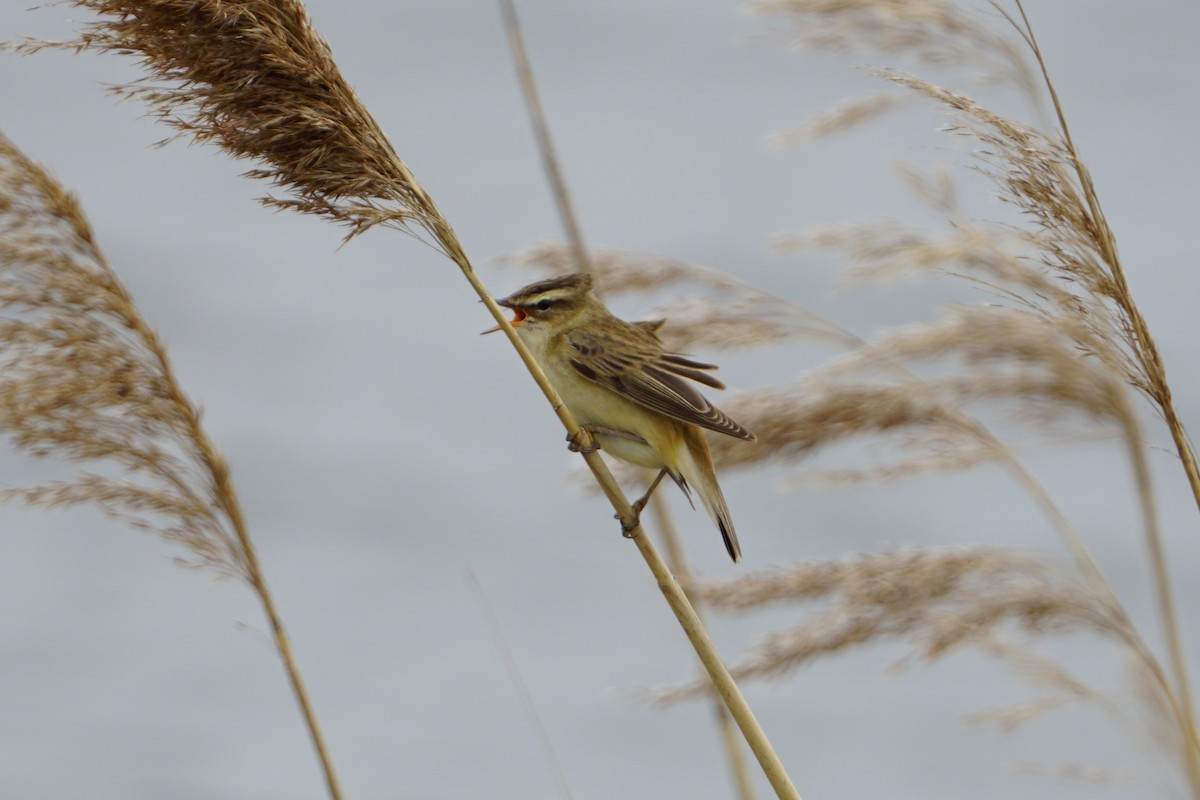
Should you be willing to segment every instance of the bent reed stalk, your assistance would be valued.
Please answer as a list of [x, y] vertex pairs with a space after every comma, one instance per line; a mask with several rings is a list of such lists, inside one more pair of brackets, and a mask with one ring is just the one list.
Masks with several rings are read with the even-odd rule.
[[[1095, 185], [1075, 146], [1061, 101], [1051, 78], [1040, 47], [1021, 0], [1014, 0], [1021, 19], [1020, 24], [1001, 8], [1001, 12], [1023, 38], [1034, 55], [1060, 126], [1064, 148], [1079, 180], [1079, 186], [1086, 202], [1097, 246], [1109, 268], [1114, 286], [1111, 300], [1120, 307], [1128, 321], [1131, 345], [1143, 367], [1147, 380], [1146, 392], [1162, 413], [1196, 502], [1200, 509], [1200, 477], [1193, 449], [1175, 409], [1163, 361], [1147, 324], [1130, 291], [1117, 250], [1115, 236], [1101, 207]], [[1194, 787], [1200, 793], [1200, 732], [1197, 728], [1193, 698], [1170, 577], [1151, 493], [1149, 471], [1144, 448], [1135, 441], [1130, 444], [1139, 496], [1143, 498], [1147, 544], [1155, 577], [1155, 589], [1184, 721], [1193, 741], [1188, 753]]]
[[332, 798], [340, 800], [342, 791], [309, 694], [247, 528], [226, 460], [204, 431], [199, 411], [180, 388], [163, 343], [141, 314], [104, 255], [76, 198], [0, 133], [0, 305], [6, 313], [0, 321], [0, 428], [11, 437], [16, 448], [38, 456], [55, 456], [116, 470], [118, 477], [82, 471], [74, 480], [4, 491], [0, 499], [18, 499], [32, 505], [55, 506], [96, 503], [108, 514], [186, 546], [197, 563], [245, 580], [259, 598]]
[[[347, 227], [347, 240], [379, 224], [423, 240], [453, 261], [500, 327], [568, 433], [585, 448], [591, 444], [476, 273], [452, 227], [397, 154], [373, 118], [340, 73], [326, 42], [314, 31], [304, 6], [297, 0], [209, 0], [71, 0], [73, 6], [94, 12], [100, 20], [85, 24], [75, 41], [53, 45], [30, 43], [21, 48], [28, 53], [47, 46], [134, 55], [158, 85], [133, 84], [115, 91], [147, 103], [156, 117], [195, 142], [212, 142], [230, 155], [258, 163], [246, 176], [263, 180], [282, 190], [284, 197], [266, 196], [261, 203], [324, 217]], [[637, 520], [635, 512], [597, 452], [582, 456], [631, 537], [780, 799], [800, 797], [692, 607]]]

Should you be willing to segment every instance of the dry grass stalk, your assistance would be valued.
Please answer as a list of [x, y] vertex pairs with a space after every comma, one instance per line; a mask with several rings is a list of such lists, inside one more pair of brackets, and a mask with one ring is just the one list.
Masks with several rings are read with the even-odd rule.
[[[594, 273], [590, 255], [584, 242], [583, 234], [568, 191], [541, 103], [518, 17], [513, 0], [501, 0], [500, 5], [518, 75], [545, 172], [558, 209], [563, 229], [570, 246], [574, 266], [571, 271]], [[736, 723], [729, 710], [718, 697], [712, 696], [712, 703], [716, 722], [739, 800], [753, 800], [755, 793]], [[666, 561], [672, 573], [685, 588], [694, 580], [667, 505], [661, 500], [652, 504], [653, 512], [666, 554]], [[649, 321], [642, 324], [655, 334], [660, 334], [661, 321]], [[698, 607], [690, 596], [698, 618], [703, 620]]]
[[[266, 198], [266, 204], [324, 216], [350, 227], [349, 237], [380, 224], [410, 233], [437, 248], [456, 264], [506, 336], [570, 436], [586, 450], [585, 460], [633, 541], [780, 798], [799, 798], [794, 786], [688, 600], [637, 521], [636, 514], [602, 459], [587, 448], [590, 442], [474, 270], [453, 229], [390, 146], [377, 124], [340, 75], [327, 46], [314, 32], [302, 5], [296, 0], [70, 0], [74, 6], [94, 11], [101, 19], [86, 26], [78, 41], [59, 46], [136, 55], [151, 77], [164, 87], [125, 86], [123, 93], [145, 101], [166, 122], [197, 141], [213, 142], [235, 157], [253, 159], [261, 165], [247, 175], [268, 180], [287, 191], [286, 198]], [[26, 45], [27, 52], [46, 45]]]
[[199, 412], [180, 389], [161, 341], [146, 323], [102, 253], [78, 201], [0, 133], [0, 330], [0, 428], [18, 449], [40, 457], [56, 457], [98, 468], [101, 472], [81, 472], [73, 479], [3, 492], [5, 497], [44, 507], [94, 503], [110, 514], [184, 545], [191, 561], [246, 580], [259, 596], [334, 799], [342, 796], [328, 750], [248, 533], [225, 459], [204, 433]]
[[[1036, 37], [1021, 0], [1013, 0], [1020, 16], [1019, 21], [992, 0], [993, 4], [1017, 31], [1034, 54], [1061, 130], [1062, 140], [1087, 207], [1086, 221], [1091, 224], [1080, 234], [1090, 233], [1114, 286], [1112, 300], [1120, 310], [1120, 318], [1127, 326], [1124, 332], [1137, 362], [1144, 370], [1148, 385], [1139, 388], [1146, 392], [1161, 413], [1171, 434], [1197, 504], [1200, 509], [1200, 469], [1193, 446], [1175, 409], [1164, 365], [1148, 326], [1129, 289], [1113, 232], [1102, 209], [1094, 182], [1075, 146], [1065, 114]], [[1156, 590], [1165, 628], [1184, 724], [1183, 749], [1194, 794], [1200, 795], [1200, 733], [1195, 716], [1194, 705], [1161, 537], [1157, 536], [1153, 505], [1142, 502], [1147, 521], [1147, 543], [1155, 573]], [[1150, 493], [1150, 481], [1144, 448], [1135, 448], [1132, 452], [1136, 467], [1139, 493], [1144, 497]]]
[[[525, 45], [523, 33], [513, 0], [500, 0], [501, 11], [520, 83], [545, 173], [558, 209], [563, 231], [570, 245], [574, 266], [572, 271], [594, 273], [579, 221], [575, 212], [540, 99], [534, 74]], [[712, 700], [716, 721], [739, 800], [753, 800], [755, 793], [735, 721], [728, 710], [715, 695]], [[673, 574], [685, 588], [694, 580], [668, 506], [661, 500], [653, 504], [653, 512], [666, 554], [666, 562]], [[661, 321], [649, 321], [643, 323], [655, 336], [661, 333]], [[701, 608], [690, 597], [699, 619]]]
[[[1097, 207], [1091, 180], [1069, 144], [989, 111], [969, 98], [901, 73], [882, 71], [881, 76], [940, 102], [957, 116], [949, 131], [976, 138], [983, 147], [976, 151], [980, 171], [997, 185], [1001, 198], [1013, 204], [1033, 226], [1017, 235], [1037, 256], [1037, 268], [1044, 273], [1040, 280], [1015, 261], [1009, 275], [1024, 272], [1029, 283], [1023, 287], [1024, 301], [1049, 313], [1072, 316], [1091, 328], [1098, 339], [1093, 345], [1106, 345], [1108, 353], [1095, 346], [1088, 349], [1093, 355], [1107, 355], [1118, 359], [1129, 383], [1140, 390], [1166, 415], [1170, 394], [1156, 349], [1124, 279], [1111, 230]], [[1050, 286], [1056, 281], [1063, 287], [1056, 291]]]
[[[703, 619], [703, 603], [690, 591], [696, 580], [668, 504], [662, 496], [657, 496], [649, 505], [660, 537], [669, 567], [684, 589], [698, 616]], [[728, 763], [737, 799], [742, 800], [753, 800], [755, 793], [751, 776], [736, 729], [736, 725], [728, 710], [715, 695], [711, 681], [707, 682], [715, 720]], [[642, 469], [642, 479], [647, 484], [655, 477]]]
[[[574, 272], [594, 273], [583, 235], [551, 136], [524, 41], [524, 37], [513, 0], [500, 0], [501, 11], [520, 83], [546, 176], [555, 200], [563, 230], [570, 245]], [[738, 796], [742, 800], [753, 800], [755, 794], [735, 720], [720, 699], [714, 696], [712, 700], [716, 721]], [[654, 516], [666, 553], [666, 561], [672, 573], [685, 588], [693, 578], [676, 529], [667, 506], [661, 500], [652, 504]], [[659, 334], [661, 325], [657, 320], [645, 323], [651, 333]], [[693, 601], [698, 618], [702, 619], [699, 608]]]
[[563, 231], [570, 245], [575, 265], [573, 272], [591, 272], [590, 258], [579, 221], [567, 186], [542, 105], [533, 69], [530, 62], [514, 0], [500, 0], [499, 4], [515, 67], [545, 175], [555, 201]]

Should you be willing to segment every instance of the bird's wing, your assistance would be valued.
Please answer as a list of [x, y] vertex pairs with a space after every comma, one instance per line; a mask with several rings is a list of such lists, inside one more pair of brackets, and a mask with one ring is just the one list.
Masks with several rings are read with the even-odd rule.
[[571, 366], [583, 377], [609, 389], [634, 402], [678, 420], [753, 442], [756, 437], [717, 408], [684, 379], [692, 380], [723, 390], [724, 384], [706, 372], [717, 366], [693, 361], [683, 356], [665, 351], [654, 336], [632, 325], [619, 337], [602, 330], [577, 329], [566, 334]]

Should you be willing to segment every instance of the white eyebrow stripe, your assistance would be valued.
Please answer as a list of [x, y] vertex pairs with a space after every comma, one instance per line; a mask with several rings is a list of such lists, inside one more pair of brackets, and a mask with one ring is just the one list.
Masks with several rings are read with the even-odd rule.
[[531, 293], [521, 298], [521, 304], [533, 304], [538, 301], [545, 299], [553, 301], [560, 301], [575, 295], [575, 293], [561, 288], [557, 288], [540, 292]]

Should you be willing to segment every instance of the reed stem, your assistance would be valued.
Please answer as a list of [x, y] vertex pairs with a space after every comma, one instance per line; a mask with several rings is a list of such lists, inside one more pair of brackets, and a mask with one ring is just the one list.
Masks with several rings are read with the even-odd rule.
[[[210, 444], [191, 405], [186, 403], [189, 414], [187, 421], [194, 439], [199, 445], [201, 457], [214, 482], [217, 500], [232, 526], [240, 547], [238, 555], [245, 569], [247, 579], [260, 601], [269, 623], [274, 644], [282, 662], [318, 759], [331, 800], [343, 800], [344, 796], [332, 759], [307, 688], [299, 669], [290, 641], [260, 565], [255, 547], [249, 535], [227, 462]], [[155, 338], [151, 345], [157, 350], [169, 386], [176, 386], [169, 363]]]
[[[694, 584], [694, 576], [692, 572], [667, 503], [661, 498], [656, 498], [650, 504], [665, 552], [668, 565], [682, 585], [699, 619], [703, 622], [701, 607], [693, 600], [688, 588]], [[733, 778], [734, 786], [739, 800], [754, 800], [755, 792], [745, 760], [739, 735], [730, 712], [721, 701], [713, 697], [713, 708], [720, 737]]]
[[[1133, 299], [1116, 246], [1115, 238], [1103, 212], [1094, 183], [1075, 146], [1063, 107], [1049, 74], [1048, 68], [1021, 0], [1014, 0], [1023, 24], [1022, 33], [1034, 55], [1049, 95], [1088, 210], [1096, 241], [1115, 285], [1112, 296], [1126, 316], [1132, 336], [1135, 353], [1147, 377], [1151, 396], [1161, 410], [1170, 431], [1196, 501], [1200, 508], [1200, 477], [1192, 448], [1175, 410], [1163, 362], [1145, 320]], [[1194, 792], [1200, 795], [1200, 733], [1197, 729], [1193, 699], [1169, 572], [1158, 523], [1148, 464], [1133, 410], [1129, 409], [1128, 443], [1143, 519], [1143, 526], [1154, 575], [1155, 588], [1181, 713], [1187, 772]]]
[[546, 177], [551, 189], [564, 231], [580, 271], [591, 272], [590, 258], [553, 143], [528, 55], [514, 0], [499, 0], [502, 16], [517, 74]]
[[447, 227], [442, 229], [446, 237], [441, 240], [445, 251], [454, 261], [509, 340], [569, 435], [582, 449], [581, 454], [608, 500], [647, 564], [659, 587], [719, 694], [738, 726], [780, 800], [799, 800], [800, 796], [769, 740], [721, 658], [715, 645], [680, 586], [646, 534], [635, 512], [598, 452], [591, 448], [591, 436], [581, 428], [507, 318], [478, 277], [451, 230]]

